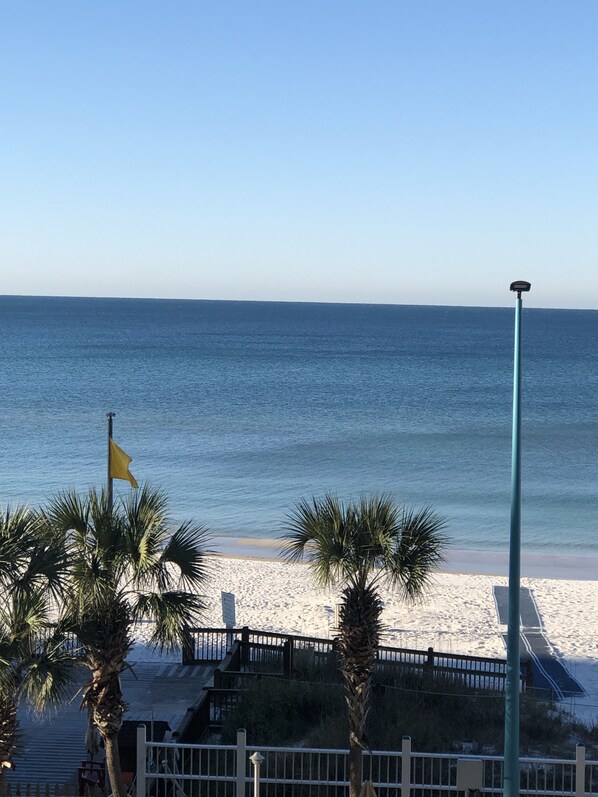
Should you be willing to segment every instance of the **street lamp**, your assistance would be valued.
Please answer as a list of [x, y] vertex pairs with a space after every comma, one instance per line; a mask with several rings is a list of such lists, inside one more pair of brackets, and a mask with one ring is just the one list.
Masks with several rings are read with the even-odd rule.
[[507, 667], [505, 713], [503, 797], [520, 797], [519, 738], [520, 644], [520, 561], [521, 539], [521, 446], [520, 437], [521, 427], [520, 414], [521, 392], [521, 320], [522, 304], [521, 293], [530, 291], [531, 283], [524, 281], [516, 281], [510, 284], [510, 290], [516, 292], [514, 351], [512, 446], [510, 537], [508, 601]]

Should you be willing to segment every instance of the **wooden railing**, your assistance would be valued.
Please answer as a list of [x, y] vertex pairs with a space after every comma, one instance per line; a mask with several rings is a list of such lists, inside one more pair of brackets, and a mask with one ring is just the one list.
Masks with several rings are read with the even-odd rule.
[[[244, 627], [237, 629], [207, 628], [187, 629], [182, 662], [188, 665], [218, 663], [213, 676], [213, 686], [204, 687], [198, 700], [187, 711], [186, 717], [172, 736], [179, 742], [197, 741], [209, 728], [219, 728], [236, 703], [240, 692], [253, 679], [263, 677], [300, 675], [304, 665], [338, 669], [338, 654], [334, 640], [254, 630]], [[441, 653], [429, 648], [425, 651], [381, 646], [376, 654], [379, 669], [398, 668], [448, 676], [473, 689], [503, 690], [506, 677], [506, 661], [502, 659]], [[523, 689], [531, 687], [531, 671], [524, 667], [521, 683]]]
[[[238, 629], [194, 628], [188, 630], [188, 641], [183, 652], [183, 664], [223, 661], [234, 640], [240, 643], [240, 666], [228, 668], [247, 671], [262, 671], [291, 675], [301, 668], [302, 663], [323, 667], [328, 666], [336, 667], [338, 653], [334, 640], [254, 630], [245, 627]], [[471, 688], [504, 690], [506, 681], [506, 659], [437, 652], [431, 647], [426, 650], [420, 650], [382, 646], [377, 650], [377, 667], [382, 668], [399, 668], [414, 671], [426, 671], [453, 677]], [[521, 677], [521, 687], [524, 691], [532, 687], [531, 668], [528, 663], [523, 663]]]
[[[198, 700], [187, 710], [186, 715], [173, 734], [173, 738], [180, 742], [186, 742], [200, 738], [210, 727], [221, 727], [226, 713], [236, 704], [241, 685], [234, 680], [223, 680], [229, 671], [239, 672], [241, 668], [241, 644], [240, 640], [233, 639], [231, 646], [214, 673], [214, 682], [212, 687], [204, 687]], [[188, 664], [193, 662], [184, 662]]]

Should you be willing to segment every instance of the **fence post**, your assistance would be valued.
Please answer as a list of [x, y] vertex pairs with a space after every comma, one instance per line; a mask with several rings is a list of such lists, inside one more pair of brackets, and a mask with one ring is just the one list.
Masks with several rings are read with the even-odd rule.
[[428, 647], [427, 652], [427, 658], [426, 665], [433, 669], [434, 665], [434, 652], [433, 647]]
[[259, 797], [260, 791], [260, 765], [265, 759], [260, 753], [256, 751], [249, 757], [254, 767], [254, 797]]
[[586, 767], [585, 762], [585, 746], [579, 742], [576, 747], [576, 778], [575, 797], [585, 797], [585, 771]]
[[527, 659], [524, 666], [525, 670], [525, 676], [524, 681], [526, 690], [531, 690], [533, 686], [533, 665], [531, 659]]
[[293, 669], [293, 656], [294, 650], [293, 639], [290, 635], [283, 644], [283, 671], [284, 675], [291, 676]]
[[137, 786], [136, 791], [137, 797], [146, 797], [146, 725], [140, 725], [137, 727], [136, 742], [136, 782]]
[[401, 797], [410, 797], [411, 785], [411, 737], [407, 736], [402, 736], [401, 768]]
[[243, 626], [241, 636], [242, 649], [241, 650], [241, 663], [245, 666], [249, 664], [250, 660], [250, 653], [249, 630], [249, 626]]
[[238, 729], [237, 734], [236, 761], [236, 789], [235, 793], [236, 797], [245, 797], [246, 765], [246, 729]]
[[196, 656], [195, 645], [195, 641], [188, 626], [183, 627], [182, 654], [182, 665], [188, 665], [194, 663]]

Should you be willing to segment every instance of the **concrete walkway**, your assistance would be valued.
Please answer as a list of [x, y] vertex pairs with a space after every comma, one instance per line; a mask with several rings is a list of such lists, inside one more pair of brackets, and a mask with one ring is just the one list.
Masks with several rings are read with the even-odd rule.
[[[545, 693], [552, 694], [559, 700], [575, 695], [583, 695], [585, 691], [578, 681], [571, 676], [555, 653], [543, 630], [543, 625], [531, 589], [521, 587], [520, 598], [520, 608], [521, 624], [520, 647], [522, 659], [531, 659], [533, 668], [533, 689]], [[500, 625], [508, 625], [508, 586], [494, 586], [493, 591]], [[506, 648], [507, 634], [503, 633]]]
[[[76, 783], [76, 772], [82, 761], [89, 758], [85, 748], [85, 736], [87, 728], [87, 712], [80, 711], [81, 695], [77, 693], [71, 703], [40, 719], [24, 710], [20, 711], [21, 737], [15, 771], [6, 776], [11, 785], [21, 784], [60, 785]], [[160, 720], [166, 721], [172, 731], [177, 731], [187, 711], [197, 700], [204, 686], [210, 683], [214, 668], [201, 665], [182, 666], [176, 663], [132, 663], [133, 671], [127, 670], [122, 674], [122, 689], [129, 708], [124, 719], [150, 722]], [[77, 685], [73, 690], [74, 695], [88, 679], [87, 670], [81, 670]]]

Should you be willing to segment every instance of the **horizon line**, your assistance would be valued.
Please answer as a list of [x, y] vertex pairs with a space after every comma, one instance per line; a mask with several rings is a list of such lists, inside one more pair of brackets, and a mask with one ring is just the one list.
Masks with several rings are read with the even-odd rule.
[[[299, 304], [376, 307], [425, 307], [481, 309], [511, 309], [512, 304], [494, 305], [428, 303], [398, 302], [337, 301], [333, 300], [277, 299], [236, 299], [184, 297], [171, 296], [167, 297], [116, 296], [94, 295], [39, 294], [0, 294], [0, 299], [8, 298], [21, 299], [73, 299], [125, 301], [172, 302], [223, 302], [236, 303]], [[588, 312], [597, 312], [598, 308], [588, 307], [531, 307], [526, 304], [526, 310], [554, 310]]]

